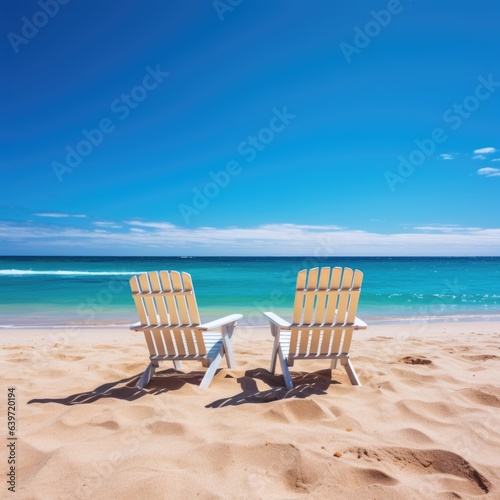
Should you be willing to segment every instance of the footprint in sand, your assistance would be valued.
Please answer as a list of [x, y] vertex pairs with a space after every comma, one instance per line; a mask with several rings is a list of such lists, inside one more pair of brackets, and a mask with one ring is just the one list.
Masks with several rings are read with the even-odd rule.
[[461, 357], [474, 361], [485, 361], [495, 359], [500, 359], [500, 356], [488, 354], [482, 354], [480, 355], [464, 355]]
[[399, 362], [402, 362], [406, 364], [410, 364], [414, 365], [416, 364], [423, 365], [427, 365], [432, 364], [432, 361], [424, 356], [407, 356], [400, 359]]
[[[422, 450], [406, 448], [391, 447], [374, 449], [359, 448], [348, 449], [343, 455], [351, 455], [352, 458], [367, 464], [370, 467], [363, 469], [365, 473], [373, 476], [373, 471], [377, 464], [383, 462], [390, 462], [391, 466], [399, 469], [400, 473], [407, 475], [435, 475], [435, 479], [458, 490], [452, 493], [457, 494], [481, 494], [488, 493], [491, 488], [491, 483], [467, 461], [462, 457], [450, 451], [436, 449]], [[390, 477], [383, 473], [383, 477], [379, 475], [382, 483], [390, 483]], [[445, 476], [453, 476], [461, 481], [451, 483], [447, 481]]]

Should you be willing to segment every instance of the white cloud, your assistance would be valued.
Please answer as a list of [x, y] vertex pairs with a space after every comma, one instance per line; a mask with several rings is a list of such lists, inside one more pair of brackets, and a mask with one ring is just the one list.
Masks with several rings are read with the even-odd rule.
[[500, 177], [500, 169], [496, 168], [488, 167], [487, 167], [477, 170], [478, 175], [483, 175], [487, 177]]
[[475, 227], [462, 227], [456, 224], [451, 224], [447, 225], [441, 224], [434, 224], [436, 225], [418, 226], [414, 227], [415, 230], [426, 232], [433, 231], [431, 232], [454, 233], [468, 233], [481, 230], [481, 228]]
[[437, 157], [443, 160], [453, 160], [456, 156], [455, 154], [447, 153], [443, 154], [441, 154]]
[[85, 218], [89, 217], [87, 215], [79, 214], [71, 214], [55, 212], [44, 212], [42, 213], [34, 213], [33, 215], [40, 217], [59, 218]]
[[487, 157], [481, 154], [478, 155], [476, 155], [472, 157], [474, 159], [485, 160], [486, 158]]
[[96, 222], [92, 222], [92, 224], [98, 226], [98, 227], [109, 228], [113, 228], [117, 229], [122, 227], [114, 222], [104, 221], [94, 221]]
[[112, 255], [266, 255], [313, 256], [317, 257], [336, 256], [387, 256], [410, 255], [446, 256], [461, 255], [500, 255], [500, 228], [489, 229], [451, 225], [427, 225], [407, 230], [401, 233], [381, 233], [343, 228], [333, 225], [320, 226], [316, 225], [270, 224], [251, 227], [227, 227], [223, 228], [209, 227], [187, 228], [164, 222], [132, 221], [128, 230], [105, 231], [92, 229], [36, 224], [0, 223], [0, 240], [4, 242], [3, 248], [49, 254]]
[[500, 161], [500, 158], [498, 158], [490, 160], [493, 162], [497, 162]]
[[474, 150], [474, 153], [477, 154], [491, 154], [497, 152], [497, 151], [498, 150], [493, 147], [484, 147], [486, 148], [482, 148]]

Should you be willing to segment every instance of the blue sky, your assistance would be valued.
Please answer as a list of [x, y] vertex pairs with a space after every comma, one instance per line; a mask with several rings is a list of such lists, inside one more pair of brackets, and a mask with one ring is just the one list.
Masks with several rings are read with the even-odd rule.
[[498, 34], [499, 2], [404, 0], [343, 2], [330, 0], [192, 0], [174, 1], [48, 0], [28, 1], [6, 0], [1, 3], [0, 86], [0, 153], [2, 198], [0, 202], [0, 252], [5, 255], [500, 255], [499, 193], [500, 185], [500, 38]]

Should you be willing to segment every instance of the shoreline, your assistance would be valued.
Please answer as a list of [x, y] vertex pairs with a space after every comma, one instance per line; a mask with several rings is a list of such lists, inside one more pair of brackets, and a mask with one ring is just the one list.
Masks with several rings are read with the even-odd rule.
[[[128, 325], [64, 325], [40, 326], [0, 327], [0, 346], [6, 342], [10, 344], [15, 341], [21, 344], [27, 340], [32, 341], [41, 340], [45, 341], [63, 339], [66, 344], [81, 341], [95, 341], [98, 334], [98, 340], [122, 341], [126, 343], [132, 339], [137, 343], [145, 342], [143, 333], [130, 330]], [[399, 343], [410, 337], [439, 337], [449, 335], [459, 339], [469, 334], [482, 335], [491, 332], [497, 332], [500, 336], [500, 320], [494, 321], [456, 321], [391, 323], [369, 324], [367, 329], [354, 331], [354, 342], [358, 342], [379, 337], [385, 339], [396, 339]], [[246, 325], [237, 325], [233, 334], [233, 342], [246, 342], [252, 339], [273, 340], [269, 325], [250, 326]], [[80, 335], [85, 332], [90, 335]]]
[[[409, 316], [401, 317], [363, 317], [363, 319], [369, 326], [400, 325], [444, 324], [471, 323], [491, 323], [500, 322], [500, 314], [486, 314], [484, 315], [454, 315], [440, 316], [418, 317]], [[71, 329], [78, 328], [82, 329], [103, 328], [124, 328], [129, 329], [130, 325], [137, 321], [125, 322], [119, 322], [111, 321], [80, 322], [49, 322], [45, 324], [28, 323], [24, 324], [0, 323], [0, 331], [13, 329], [17, 330], [22, 329]], [[268, 327], [268, 322], [263, 321], [262, 323], [254, 324], [249, 324], [245, 322], [245, 317], [237, 324], [241, 328], [261, 328]], [[204, 323], [217, 319], [222, 316], [208, 316], [204, 318]]]

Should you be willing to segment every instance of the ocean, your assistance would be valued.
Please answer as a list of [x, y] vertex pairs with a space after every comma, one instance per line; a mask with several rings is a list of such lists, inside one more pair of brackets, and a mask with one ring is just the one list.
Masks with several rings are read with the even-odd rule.
[[500, 319], [500, 257], [443, 258], [422, 257], [154, 257], [0, 257], [0, 327], [67, 325], [126, 325], [138, 321], [128, 282], [132, 275], [152, 270], [173, 270], [189, 272], [192, 276], [202, 322], [233, 313], [244, 314], [243, 324], [256, 325], [265, 324], [262, 311], [274, 311], [286, 318], [291, 318], [296, 274], [300, 269], [325, 266], [345, 266], [360, 270], [365, 274], [357, 316], [370, 323], [406, 321], [471, 320], [487, 320]]

